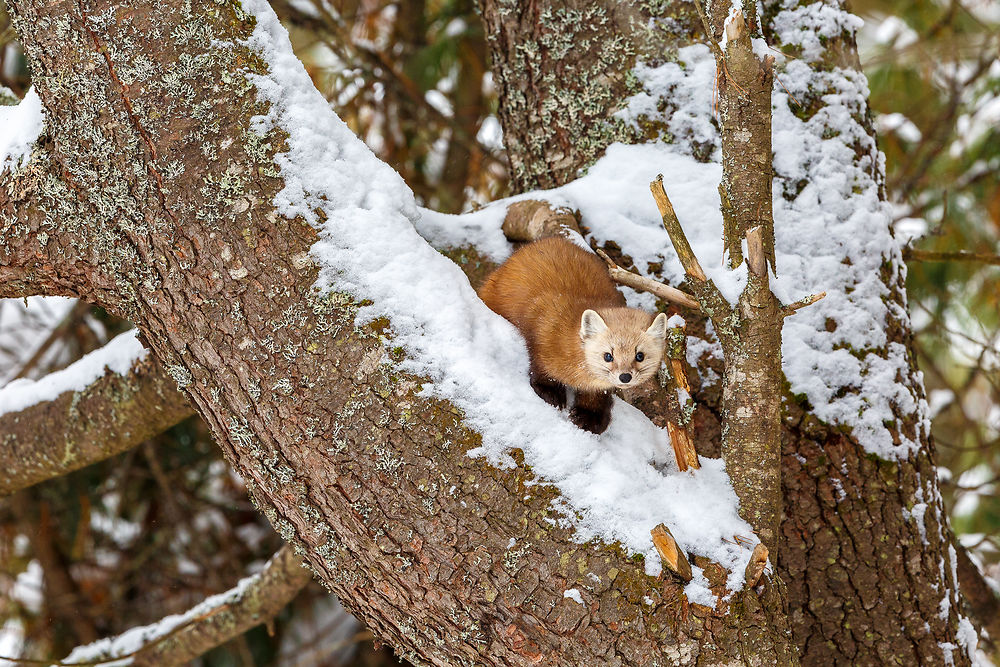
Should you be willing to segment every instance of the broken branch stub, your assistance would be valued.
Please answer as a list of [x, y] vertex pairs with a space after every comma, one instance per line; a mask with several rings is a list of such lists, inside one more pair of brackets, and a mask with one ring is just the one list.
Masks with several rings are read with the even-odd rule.
[[[689, 468], [700, 469], [700, 464], [694, 444], [691, 415], [693, 411], [693, 402], [690, 385], [687, 379], [683, 364], [686, 353], [686, 337], [683, 327], [675, 327], [668, 330], [666, 349], [666, 356], [670, 370], [672, 397], [676, 402], [676, 409], [680, 423], [668, 419], [667, 428], [679, 470], [683, 472]], [[682, 394], [686, 395], [686, 400], [682, 401]]]
[[673, 575], [686, 582], [692, 579], [692, 570], [687, 558], [681, 550], [667, 527], [661, 523], [656, 526], [651, 532], [654, 545], [666, 569]]
[[551, 236], [564, 236], [568, 232], [574, 232], [582, 237], [576, 218], [571, 210], [565, 207], [553, 208], [547, 201], [533, 200], [526, 200], [513, 203], [508, 208], [502, 226], [502, 231], [508, 240], [518, 242], [528, 242]]
[[763, 543], [757, 543], [753, 550], [749, 561], [745, 570], [745, 587], [749, 589], [757, 585], [767, 566], [769, 554], [769, 551]]

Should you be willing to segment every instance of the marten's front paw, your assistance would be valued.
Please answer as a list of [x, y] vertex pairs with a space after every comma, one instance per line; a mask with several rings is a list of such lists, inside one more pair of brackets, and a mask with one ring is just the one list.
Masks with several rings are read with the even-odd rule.
[[560, 409], [566, 407], [567, 403], [567, 394], [565, 386], [560, 383], [532, 378], [531, 385], [535, 392], [539, 396], [548, 403]]
[[571, 410], [569, 416], [572, 423], [582, 429], [597, 434], [603, 433], [607, 428], [610, 422], [611, 414], [611, 409], [595, 411], [585, 409], [575, 406]]

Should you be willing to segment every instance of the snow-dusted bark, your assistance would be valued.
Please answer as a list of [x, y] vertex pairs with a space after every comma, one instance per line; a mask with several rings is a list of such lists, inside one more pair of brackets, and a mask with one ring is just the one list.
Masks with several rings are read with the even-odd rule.
[[[509, 326], [481, 304], [458, 268], [429, 247], [413, 230], [419, 213], [406, 186], [335, 118], [312, 86], [264, 2], [25, 2], [9, 4], [46, 114], [46, 130], [27, 161], [5, 172], [1, 203], [0, 275], [5, 295], [52, 291], [83, 296], [134, 322], [157, 359], [203, 417], [263, 513], [355, 614], [412, 661], [422, 664], [635, 664], [726, 662], [757, 654], [780, 663], [794, 661], [780, 588], [767, 579], [752, 591], [741, 586], [749, 550], [731, 539], [748, 533], [719, 462], [705, 464], [696, 477], [672, 472], [666, 434], [624, 403], [616, 403], [611, 430], [600, 439], [579, 431], [534, 396], [527, 383], [524, 347]], [[694, 556], [695, 579], [687, 585], [656, 576], [660, 567], [648, 531], [663, 520]]]
[[[824, 290], [827, 298], [787, 319], [782, 336], [783, 373], [790, 386], [783, 394], [782, 462], [785, 514], [781, 529], [779, 571], [788, 587], [789, 614], [804, 663], [937, 664], [968, 662], [975, 646], [975, 633], [961, 612], [950, 533], [938, 490], [921, 378], [909, 349], [903, 267], [881, 190], [882, 169], [867, 111], [867, 86], [858, 69], [853, 34], [858, 22], [839, 2], [766, 3], [760, 16], [765, 40], [754, 40], [757, 55], [777, 57], [779, 83], [772, 98], [776, 182], [774, 199], [776, 272], [770, 284], [785, 304]], [[715, 64], [708, 47], [685, 37], [702, 32], [690, 2], [668, 5], [661, 17], [650, 17], [648, 3], [511, 3], [482, 1], [498, 85], [507, 98], [500, 105], [507, 146], [521, 186], [562, 185], [550, 192], [527, 195], [579, 208], [595, 242], [613, 242], [639, 271], [661, 275], [678, 286], [685, 276], [643, 188], [659, 171], [697, 256], [707, 258], [704, 269], [733, 302], [745, 283], [745, 272], [727, 276], [719, 234], [722, 202], [715, 188], [722, 174], [719, 129], [713, 114]], [[698, 443], [704, 453], [719, 452], [721, 404], [715, 335], [690, 345], [699, 373]], [[565, 141], [579, 118], [591, 123], [583, 142]], [[612, 91], [628, 90], [632, 96], [595, 97], [591, 88], [598, 81]], [[715, 3], [715, 34], [718, 38], [729, 3]], [[611, 54], [574, 46], [602, 41], [619, 48]], [[612, 145], [595, 161], [603, 146], [623, 137], [632, 146]], [[785, 59], [768, 45], [798, 58]]]

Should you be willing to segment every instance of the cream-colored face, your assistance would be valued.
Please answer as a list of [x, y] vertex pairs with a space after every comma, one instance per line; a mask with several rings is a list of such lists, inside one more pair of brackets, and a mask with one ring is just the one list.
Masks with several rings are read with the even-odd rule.
[[620, 308], [605, 312], [606, 319], [593, 310], [587, 310], [582, 314], [580, 334], [583, 345], [585, 363], [589, 372], [609, 388], [615, 387], [622, 388], [634, 387], [650, 379], [657, 371], [660, 365], [665, 344], [666, 324], [666, 314], [659, 313], [647, 328], [648, 314], [632, 309]]

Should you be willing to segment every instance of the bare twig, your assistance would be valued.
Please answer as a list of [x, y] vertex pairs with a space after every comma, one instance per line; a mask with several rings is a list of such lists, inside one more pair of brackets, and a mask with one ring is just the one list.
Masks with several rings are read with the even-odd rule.
[[820, 300], [826, 296], [826, 291], [820, 293], [811, 295], [793, 303], [783, 307], [782, 311], [785, 316], [793, 315], [797, 311]]
[[699, 304], [689, 295], [683, 291], [666, 284], [621, 268], [601, 249], [597, 247], [596, 252], [607, 263], [612, 279], [621, 284], [637, 290], [647, 292], [663, 300], [696, 310], [700, 310]]
[[650, 184], [650, 189], [658, 207], [662, 217], [663, 224], [677, 253], [683, 267], [688, 275], [699, 282], [706, 282], [707, 278], [685, 235], [672, 205], [663, 187], [663, 175], [659, 174]]
[[80, 300], [72, 307], [70, 311], [56, 327], [52, 329], [49, 335], [11, 379], [19, 379], [25, 377], [39, 362], [44, 355], [56, 341], [60, 340], [72, 326], [90, 310], [90, 304]]

